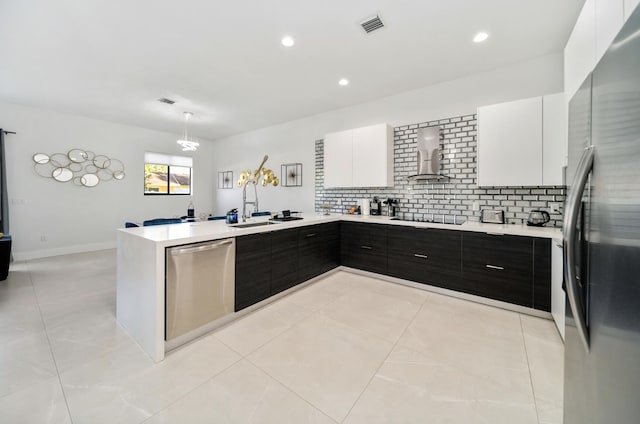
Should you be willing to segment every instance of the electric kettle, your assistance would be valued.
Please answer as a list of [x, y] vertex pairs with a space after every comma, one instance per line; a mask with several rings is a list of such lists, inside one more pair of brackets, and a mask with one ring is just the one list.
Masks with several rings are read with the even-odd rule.
[[529, 214], [527, 221], [527, 226], [543, 226], [550, 221], [550, 216], [547, 211], [539, 210], [532, 210]]

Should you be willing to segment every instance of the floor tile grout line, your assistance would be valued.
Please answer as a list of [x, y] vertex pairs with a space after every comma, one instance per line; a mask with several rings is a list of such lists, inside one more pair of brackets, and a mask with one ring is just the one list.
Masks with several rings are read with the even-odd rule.
[[[211, 335], [215, 337], [219, 341], [239, 355], [244, 358], [248, 357], [250, 355], [272, 341], [278, 338], [282, 335], [300, 324], [308, 319], [317, 312], [308, 308], [295, 304], [296, 307], [310, 311], [310, 314], [299, 321], [293, 324], [289, 327], [285, 329], [271, 338], [253, 349], [245, 355], [239, 352], [216, 335], [217, 329], [212, 331]], [[275, 301], [267, 306], [277, 305], [277, 303], [287, 298], [285, 297]], [[253, 311], [248, 315], [264, 310], [261, 307], [260, 309]], [[231, 326], [235, 323], [231, 322], [223, 329]]]
[[339, 423], [335, 420], [320, 408], [316, 406], [309, 401], [292, 388], [285, 383], [281, 381], [259, 365], [253, 362], [250, 358], [246, 357], [245, 360], [272, 379], [278, 384], [280, 385], [295, 396], [311, 407], [330, 419], [331, 421]]
[[161, 409], [139, 423], [142, 424], [168, 409], [173, 405], [186, 397], [196, 390], [208, 383], [210, 381], [245, 359], [245, 358], [240, 355], [240, 357], [224, 368], [214, 374], [201, 383], [197, 385], [183, 395], [174, 400], [165, 406]]
[[531, 370], [531, 366], [530, 362], [529, 355], [527, 348], [525, 335], [524, 328], [522, 320], [522, 314], [518, 314], [522, 336], [522, 340], [527, 360], [527, 366], [529, 373], [529, 377], [531, 386], [531, 390], [533, 398], [537, 421], [540, 423], [540, 419], [538, 409], [538, 402], [535, 391], [535, 387], [533, 381]]
[[[322, 308], [334, 302], [339, 298], [354, 290], [356, 288], [351, 288], [350, 290], [340, 295], [332, 302], [330, 302], [322, 307], [312, 311], [311, 314], [301, 320], [297, 323], [263, 344], [261, 347], [279, 338], [315, 315], [317, 315], [321, 318], [328, 319], [350, 330], [355, 330], [370, 336], [370, 333], [359, 330], [320, 314]], [[252, 359], [248, 357], [260, 348], [256, 348], [244, 358], [251, 364], [274, 380], [303, 401], [311, 407], [318, 411], [333, 421], [338, 422], [317, 406], [314, 405], [291, 387], [290, 387], [284, 382], [272, 375], [266, 370], [251, 360]], [[343, 420], [339, 421], [341, 424], [348, 415], [351, 409], [349, 411]], [[412, 322], [416, 315], [414, 315], [407, 326]], [[376, 338], [389, 342], [388, 340], [377, 337]], [[372, 377], [373, 378], [379, 368], [377, 368]], [[417, 314], [422, 307], [422, 304], [416, 313]], [[388, 356], [388, 354], [382, 362], [383, 364]], [[357, 403], [359, 396], [353, 404]], [[389, 353], [394, 349], [395, 345], [391, 349]], [[365, 387], [365, 391], [368, 386], [370, 382]], [[316, 284], [322, 281], [324, 280], [319, 280]], [[304, 307], [301, 305], [297, 305], [295, 306]]]
[[71, 413], [69, 404], [65, 390], [61, 379], [60, 372], [53, 350], [47, 327], [40, 304], [39, 297], [33, 281], [30, 263], [29, 261], [25, 261], [25, 263], [27, 270], [38, 309], [40, 317], [47, 341], [49, 347], [49, 351], [56, 370], [56, 374], [60, 388], [71, 424], [73, 424], [73, 418]]
[[368, 382], [365, 386], [362, 391], [358, 396], [345, 416], [341, 422], [344, 423], [347, 419], [363, 395], [369, 387], [376, 376], [382, 367], [386, 362], [391, 354], [396, 348], [399, 342], [409, 327], [415, 320], [418, 315], [428, 301], [430, 295], [424, 298], [425, 299], [414, 315], [409, 321], [402, 332], [385, 357], [377, 368], [372, 375]]
[[[315, 315], [320, 315], [320, 311], [325, 307], [335, 302], [349, 292], [353, 290], [353, 287], [349, 291], [339, 295], [332, 301], [315, 310], [290, 300], [289, 302], [293, 303], [296, 307], [310, 311], [310, 314], [276, 335], [275, 336], [254, 349], [246, 355], [242, 355], [242, 353], [238, 352], [237, 353], [246, 358], [261, 348], [284, 335], [286, 333], [292, 330]], [[302, 292], [306, 289], [310, 288], [325, 280], [323, 279], [317, 281], [313, 284], [296, 291], [266, 306], [274, 305], [278, 302], [284, 301], [291, 295]], [[250, 313], [257, 312], [262, 309], [261, 307], [259, 310], [253, 311]], [[222, 340], [217, 337], [216, 339], [224, 343]], [[229, 324], [233, 326], [233, 322]], [[335, 272], [332, 276], [337, 274]]]

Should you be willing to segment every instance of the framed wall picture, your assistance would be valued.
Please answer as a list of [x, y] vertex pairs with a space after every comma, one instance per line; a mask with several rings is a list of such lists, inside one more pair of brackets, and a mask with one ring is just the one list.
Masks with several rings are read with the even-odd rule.
[[297, 187], [302, 186], [302, 163], [293, 163], [291, 164], [283, 164], [281, 167], [281, 183], [283, 187]]
[[218, 172], [218, 188], [221, 189], [232, 189], [233, 187], [233, 171], [220, 171], [222, 172]]

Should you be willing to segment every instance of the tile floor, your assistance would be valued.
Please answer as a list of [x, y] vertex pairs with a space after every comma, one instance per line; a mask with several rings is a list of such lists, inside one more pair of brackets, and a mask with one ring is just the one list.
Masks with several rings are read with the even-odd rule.
[[349, 423], [560, 423], [562, 414], [562, 344], [552, 322], [344, 272], [335, 273], [168, 355], [164, 362], [154, 364], [115, 322], [115, 251], [111, 250], [14, 263], [7, 281], [0, 283], [0, 421], [10, 423]]

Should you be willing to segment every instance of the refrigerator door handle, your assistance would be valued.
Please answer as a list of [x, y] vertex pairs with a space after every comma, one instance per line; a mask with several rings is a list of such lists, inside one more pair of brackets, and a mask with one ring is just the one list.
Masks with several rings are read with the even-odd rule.
[[584, 305], [578, 297], [578, 284], [575, 269], [575, 242], [577, 235], [577, 222], [583, 195], [589, 174], [593, 166], [594, 154], [594, 146], [589, 146], [584, 151], [577, 168], [566, 203], [566, 209], [565, 218], [563, 226], [564, 256], [564, 274], [569, 302], [574, 318], [579, 335], [587, 351], [589, 351], [589, 334], [586, 322], [586, 311]]

